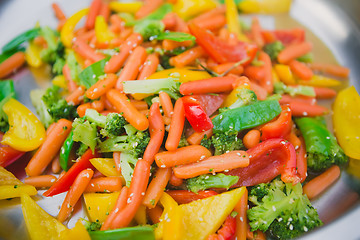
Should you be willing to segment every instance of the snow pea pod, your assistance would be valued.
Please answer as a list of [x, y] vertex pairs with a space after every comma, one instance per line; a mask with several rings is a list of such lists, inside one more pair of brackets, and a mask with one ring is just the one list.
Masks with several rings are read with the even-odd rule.
[[60, 165], [63, 170], [66, 171], [68, 170], [68, 162], [70, 153], [74, 143], [73, 136], [73, 128], [63, 144], [60, 151]]
[[154, 232], [153, 227], [149, 226], [140, 226], [138, 227], [130, 227], [111, 230], [101, 231], [93, 231], [89, 232], [90, 235], [92, 240], [102, 240], [100, 239], [114, 240], [155, 240]]

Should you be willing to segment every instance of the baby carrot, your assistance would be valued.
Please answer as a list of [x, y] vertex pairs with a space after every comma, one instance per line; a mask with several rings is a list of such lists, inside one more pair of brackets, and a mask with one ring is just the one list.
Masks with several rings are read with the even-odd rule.
[[50, 187], [55, 183], [57, 179], [55, 176], [51, 175], [41, 175], [39, 176], [29, 177], [25, 178], [24, 183], [30, 185], [31, 185], [37, 188], [46, 188]]
[[186, 95], [197, 94], [216, 93], [227, 92], [232, 90], [233, 88], [233, 83], [235, 82], [236, 78], [228, 76], [224, 77], [215, 77], [207, 79], [189, 82], [188, 82], [181, 84], [180, 89], [179, 89], [181, 94]]
[[259, 54], [258, 59], [264, 63], [264, 65], [260, 67], [263, 69], [264, 73], [264, 77], [259, 83], [268, 93], [272, 93], [273, 91], [272, 69], [272, 65], [271, 60], [268, 54], [262, 51]]
[[100, 178], [95, 178], [90, 181], [85, 190], [85, 192], [89, 193], [90, 192], [111, 192], [120, 191], [122, 187], [121, 178], [119, 177], [98, 177]]
[[244, 68], [244, 75], [248, 77], [249, 79], [254, 81], [259, 82], [265, 77], [265, 69], [258, 66], [255, 66], [249, 65]]
[[87, 98], [92, 99], [96, 99], [103, 95], [108, 91], [115, 85], [117, 80], [117, 76], [114, 74], [106, 74], [108, 75], [104, 78], [99, 80], [93, 85], [88, 89], [86, 90], [85, 94]]
[[338, 179], [340, 176], [340, 168], [336, 165], [335, 165], [330, 168], [324, 172], [307, 183], [303, 188], [304, 194], [306, 194], [307, 195], [309, 199], [313, 199], [319, 195]]
[[297, 101], [293, 101], [289, 103], [289, 106], [291, 110], [292, 116], [296, 117], [307, 116], [311, 117], [324, 115], [325, 114], [329, 112], [329, 110], [325, 107], [318, 105], [315, 104], [313, 105]]
[[159, 107], [159, 103], [156, 102], [151, 105], [149, 117], [149, 123], [150, 141], [144, 152], [143, 159], [147, 161], [150, 165], [153, 163], [155, 155], [159, 150], [163, 141], [165, 130], [164, 123], [160, 111]]
[[56, 174], [60, 172], [62, 170], [60, 165], [60, 161], [59, 157], [60, 158], [59, 154], [57, 154], [52, 161], [52, 165], [51, 168], [53, 173]]
[[174, 109], [174, 112], [172, 116], [171, 121], [168, 137], [165, 144], [165, 148], [169, 151], [173, 151], [176, 150], [179, 144], [183, 130], [185, 121], [185, 113], [183, 103], [181, 98], [176, 101]]
[[80, 117], [81, 117], [85, 116], [86, 110], [90, 108], [92, 108], [91, 105], [91, 103], [86, 103], [79, 105], [77, 108], [77, 112]]
[[251, 130], [244, 136], [243, 140], [244, 146], [248, 149], [249, 149], [257, 145], [260, 141], [260, 136], [261, 134], [259, 130]]
[[148, 55], [141, 69], [137, 78], [138, 80], [142, 80], [146, 79], [151, 75], [156, 72], [157, 68], [159, 64], [159, 59], [157, 55], [158, 54], [152, 54]]
[[164, 168], [166, 169], [159, 168], [155, 174], [154, 177], [150, 183], [145, 194], [142, 204], [146, 206], [148, 208], [154, 208], [159, 200], [167, 185], [170, 178], [172, 172], [171, 168]]
[[203, 174], [210, 173], [221, 172], [226, 171], [237, 168], [245, 167], [249, 165], [249, 156], [247, 152], [243, 151], [232, 151], [230, 152], [216, 156], [212, 156], [202, 161], [189, 164], [177, 167], [173, 169], [175, 176], [181, 178], [186, 179], [198, 176]]
[[134, 107], [126, 96], [126, 95], [114, 89], [112, 89], [106, 93], [106, 96], [110, 103], [115, 106], [118, 111], [123, 113], [124, 116], [127, 121], [138, 130], [143, 131], [147, 129], [149, 125], [149, 122], [147, 118], [142, 114]]
[[173, 104], [172, 104], [170, 96], [165, 92], [160, 92], [159, 95], [160, 103], [164, 112], [164, 115], [167, 117], [171, 118], [171, 117], [173, 113]]
[[75, 91], [77, 88], [78, 87], [74, 80], [72, 79], [70, 69], [68, 65], [66, 64], [65, 64], [62, 70], [64, 76], [67, 81], [68, 91], [71, 92]]
[[293, 60], [288, 63], [288, 66], [289, 64], [291, 70], [295, 75], [304, 80], [309, 80], [313, 77], [313, 73], [312, 71], [308, 66], [303, 63], [296, 60]]
[[143, 110], [148, 110], [148, 105], [145, 101], [131, 100], [130, 100], [133, 105], [136, 109], [140, 111]]
[[113, 158], [115, 163], [115, 167], [118, 172], [121, 173], [121, 164], [120, 166], [121, 158], [121, 152], [113, 152]]
[[17, 52], [5, 60], [1, 63], [0, 64], [0, 79], [1, 79], [12, 73], [14, 71], [22, 66], [25, 62], [25, 54], [22, 52]]
[[34, 156], [33, 156], [28, 164], [25, 169], [28, 176], [38, 176], [43, 172], [50, 162], [58, 152], [71, 130], [72, 122], [68, 120], [64, 119], [60, 119], [53, 128], [51, 132], [47, 135], [44, 142], [36, 152]]
[[219, 74], [222, 74], [226, 72], [231, 69], [232, 70], [228, 72], [236, 75], [240, 75], [242, 74], [244, 70], [243, 66], [239, 65], [234, 68], [233, 67], [235, 63], [225, 63], [223, 64], [219, 64], [212, 68], [213, 71]]
[[76, 36], [76, 37], [86, 42], [90, 41], [95, 35], [95, 30], [91, 30], [86, 32], [80, 34], [80, 32], [78, 36]]
[[65, 15], [58, 4], [56, 3], [52, 3], [52, 7], [56, 17], [59, 21], [66, 19], [66, 16]]
[[135, 167], [134, 172], [130, 186], [129, 193], [127, 201], [127, 205], [119, 212], [113, 220], [110, 226], [111, 230], [112, 229], [120, 228], [128, 226], [131, 221], [135, 215], [142, 202], [148, 183], [150, 172], [150, 166], [148, 162], [144, 160], [138, 160]]
[[250, 89], [255, 92], [256, 96], [257, 96], [258, 100], [265, 100], [267, 97], [267, 93], [266, 89], [265, 89], [261, 86], [253, 82], [251, 82], [250, 85]]
[[306, 148], [305, 143], [303, 137], [300, 137], [300, 143], [299, 147], [296, 150], [296, 161], [297, 167], [296, 165], [298, 175], [299, 175], [301, 183], [302, 182], [304, 182], [307, 176], [307, 163]]
[[101, 227], [100, 231], [101, 230], [108, 230], [113, 220], [117, 215], [117, 213], [123, 209], [126, 205], [128, 197], [128, 187], [124, 186], [121, 190], [115, 205], [111, 212], [110, 213]]
[[164, 41], [163, 39], [162, 45], [163, 49], [169, 51], [179, 47], [188, 47], [192, 45], [194, 43], [191, 41], [177, 42], [172, 40], [166, 39]]
[[105, 100], [104, 102], [103, 97], [104, 95], [100, 97], [100, 100], [96, 100], [91, 103], [91, 108], [96, 110], [98, 112], [102, 112], [104, 110], [105, 106]]
[[308, 42], [303, 42], [301, 43], [293, 44], [288, 46], [283, 50], [280, 52], [277, 58], [279, 62], [284, 64], [288, 63], [292, 60], [304, 55], [308, 53], [312, 50], [312, 44]]
[[224, 5], [221, 5], [221, 6], [209, 11], [207, 11], [204, 13], [203, 13], [189, 21], [192, 23], [198, 24], [197, 23], [206, 21], [207, 19], [211, 19], [215, 16], [223, 14], [225, 14], [225, 12], [226, 10]]
[[69, 216], [73, 210], [75, 205], [78, 201], [85, 190], [91, 179], [94, 173], [92, 169], [86, 169], [82, 171], [81, 171], [73, 183], [64, 200], [57, 218], [60, 222], [64, 222]]
[[171, 176], [169, 180], [169, 184], [171, 184], [173, 186], [179, 186], [183, 184], [183, 179], [176, 177], [173, 172], [172, 172]]
[[135, 14], [136, 19], [140, 19], [146, 16], [158, 8], [162, 5], [164, 1], [162, 0], [145, 0], [143, 5], [141, 7]]
[[158, 167], [163, 168], [173, 167], [179, 165], [187, 164], [197, 162], [201, 160], [205, 159], [211, 156], [211, 152], [206, 148], [200, 145], [191, 145], [185, 147], [179, 148], [174, 151], [166, 151], [158, 153], [155, 156], [155, 160]]
[[175, 13], [174, 15], [176, 20], [176, 23], [174, 31], [179, 32], [183, 32], [188, 33], [189, 31], [188, 27], [186, 22]]
[[167, 14], [166, 14], [164, 18], [161, 20], [164, 25], [166, 30], [174, 30], [174, 29], [176, 25], [176, 14], [172, 12], [171, 12]]
[[81, 56], [86, 59], [90, 59], [91, 61], [96, 62], [101, 60], [105, 58], [105, 55], [101, 53], [97, 52], [85, 42], [81, 39], [76, 39], [73, 44], [73, 48], [75, 52], [76, 52]]
[[248, 192], [246, 188], [245, 187], [245, 191], [242, 196], [240, 200], [235, 207], [234, 210], [235, 211], [238, 213], [235, 218], [236, 218], [236, 236], [237, 240], [246, 240], [246, 235], [248, 226], [247, 225], [247, 219], [248, 199]]
[[223, 27], [226, 25], [226, 18], [224, 15], [220, 14], [214, 16], [211, 18], [205, 20], [207, 21], [197, 21], [197, 26], [198, 26], [205, 29], [212, 31], [214, 31]]
[[99, 15], [105, 17], [103, 18], [107, 21], [105, 22], [108, 22], [110, 15], [111, 11], [109, 7], [109, 4], [105, 2], [103, 2], [99, 11]]
[[284, 94], [279, 101], [280, 104], [282, 105], [287, 104], [294, 101], [299, 102], [305, 103], [311, 105], [317, 104], [316, 103], [316, 99], [314, 97], [300, 96], [302, 95], [293, 97], [292, 96], [285, 94]]
[[94, 28], [96, 16], [99, 14], [101, 6], [102, 6], [102, 1], [100, 0], [93, 0], [90, 6], [89, 12], [85, 23], [85, 27], [90, 30]]
[[261, 26], [257, 17], [253, 17], [252, 19], [251, 32], [252, 37], [254, 41], [259, 48], [262, 48], [264, 45], [264, 40], [262, 34], [262, 30]]
[[138, 76], [140, 66], [144, 63], [147, 53], [146, 55], [146, 50], [143, 46], [139, 46], [134, 49], [134, 50], [128, 59], [125, 65], [120, 74], [116, 84], [116, 88], [122, 90], [123, 82], [124, 81], [132, 80], [136, 80], [137, 74]]
[[325, 99], [334, 98], [336, 95], [337, 94], [335, 90], [329, 88], [323, 87], [314, 87], [314, 89], [316, 96], [317, 99]]
[[148, 208], [147, 207], [146, 212], [150, 219], [153, 224], [159, 223], [160, 222], [160, 218], [163, 211], [161, 207], [157, 206], [154, 207], [150, 209]]
[[131, 51], [140, 44], [141, 44], [143, 40], [141, 35], [137, 33], [132, 33], [121, 46], [121, 51], [117, 54], [112, 56], [106, 65], [104, 69], [105, 73], [115, 73], [120, 70], [124, 63], [127, 59], [130, 54], [130, 50]]
[[170, 58], [169, 62], [170, 64], [171, 65], [176, 67], [179, 68], [183, 67], [192, 63], [197, 59], [205, 55], [205, 53], [202, 47], [198, 46], [193, 48], [192, 48], [174, 57]]
[[83, 86], [78, 86], [75, 91], [70, 92], [70, 96], [69, 94], [65, 99], [67, 102], [68, 103], [73, 105], [77, 105], [83, 100], [83, 96], [85, 92], [85, 87]]
[[187, 138], [187, 142], [192, 145], [200, 145], [202, 139], [204, 139], [205, 135], [209, 138], [213, 135], [213, 131], [214, 130], [210, 129], [203, 132], [195, 132], [192, 134]]
[[350, 69], [342, 66], [341, 66], [333, 64], [321, 63], [311, 63], [310, 66], [311, 69], [315, 71], [319, 71], [330, 75], [342, 78], [347, 78], [349, 75]]

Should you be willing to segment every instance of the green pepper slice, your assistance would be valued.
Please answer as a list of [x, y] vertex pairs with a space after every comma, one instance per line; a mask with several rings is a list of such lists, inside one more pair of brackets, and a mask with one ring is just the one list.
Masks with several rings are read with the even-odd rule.
[[155, 240], [154, 230], [153, 227], [149, 226], [141, 226], [137, 227], [130, 227], [111, 230], [101, 231], [90, 231], [89, 233], [92, 240], [104, 240], [102, 239], [111, 240]]

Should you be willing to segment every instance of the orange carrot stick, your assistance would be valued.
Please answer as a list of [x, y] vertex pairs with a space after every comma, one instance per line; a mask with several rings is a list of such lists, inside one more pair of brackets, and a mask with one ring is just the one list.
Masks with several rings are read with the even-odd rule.
[[273, 92], [273, 88], [272, 71], [272, 65], [271, 60], [268, 54], [262, 51], [259, 53], [258, 60], [264, 62], [264, 65], [260, 67], [262, 68], [264, 72], [264, 76], [259, 83], [259, 85], [263, 87], [269, 94]]
[[288, 46], [283, 50], [280, 52], [277, 58], [279, 62], [284, 64], [288, 63], [292, 60], [304, 55], [308, 53], [312, 50], [312, 44], [308, 42], [303, 42], [301, 43], [293, 44]]
[[112, 229], [120, 228], [128, 226], [131, 221], [135, 215], [143, 200], [147, 185], [148, 185], [148, 181], [150, 173], [150, 166], [148, 162], [144, 160], [138, 160], [135, 167], [134, 172], [130, 186], [129, 193], [127, 201], [127, 205], [119, 212], [113, 220], [110, 226], [111, 230]]
[[105, 2], [103, 2], [101, 7], [99, 11], [99, 15], [105, 17], [103, 18], [107, 21], [105, 22], [108, 22], [110, 15], [111, 11], [109, 7], [109, 4]]
[[349, 72], [350, 72], [349, 68], [344, 67], [333, 64], [321, 63], [311, 63], [310, 66], [311, 69], [315, 71], [319, 71], [328, 74], [338, 77], [342, 78], [346, 78], [349, 76]]
[[261, 67], [249, 65], [245, 67], [244, 71], [244, 75], [248, 77], [251, 80], [255, 80], [253, 81], [260, 82], [265, 76], [265, 69]]
[[87, 98], [92, 99], [96, 99], [103, 95], [108, 91], [115, 85], [117, 80], [117, 76], [114, 74], [106, 74], [108, 75], [104, 78], [99, 80], [93, 85], [88, 89], [86, 90], [85, 94]]
[[197, 59], [205, 55], [205, 53], [202, 47], [198, 46], [193, 48], [192, 48], [174, 57], [170, 58], [169, 62], [170, 64], [171, 65], [180, 68], [191, 64]]
[[245, 167], [249, 165], [249, 155], [244, 151], [233, 151], [217, 156], [213, 156], [199, 162], [189, 164], [173, 168], [174, 173], [177, 177], [181, 178], [186, 179], [198, 176], [203, 174], [227, 171], [236, 168]]
[[65, 15], [58, 4], [56, 3], [52, 3], [52, 7], [56, 17], [59, 21], [67, 19], [66, 18], [66, 16]]
[[247, 228], [248, 228], [247, 223], [247, 219], [248, 199], [248, 192], [246, 188], [245, 189], [245, 193], [244, 191], [243, 195], [240, 200], [235, 207], [234, 210], [238, 213], [235, 218], [236, 218], [236, 236], [237, 240], [246, 240]]
[[325, 99], [334, 98], [336, 95], [337, 94], [335, 90], [329, 88], [323, 87], [314, 87], [314, 89], [316, 96], [317, 99]]
[[213, 135], [213, 130], [211, 129], [208, 130], [203, 132], [195, 132], [187, 138], [188, 143], [192, 145], [198, 145], [200, 144], [202, 139], [204, 139], [205, 135], [209, 138]]
[[224, 5], [221, 5], [221, 7], [216, 8], [210, 11], [203, 13], [189, 21], [192, 23], [198, 24], [200, 22], [204, 22], [208, 20], [209, 19], [211, 19], [218, 15], [225, 14], [226, 9]]
[[64, 119], [60, 119], [52, 129], [52, 131], [47, 135], [45, 140], [38, 150], [37, 150], [35, 154], [31, 159], [25, 169], [28, 176], [37, 176], [41, 174], [45, 169], [54, 157], [59, 151], [63, 143], [67, 137], [71, 130], [72, 122], [68, 120]]
[[175, 104], [173, 116], [172, 115], [171, 122], [168, 137], [165, 144], [165, 148], [169, 151], [173, 151], [176, 150], [179, 144], [183, 130], [185, 121], [185, 113], [183, 103], [181, 98], [177, 100]]
[[97, 52], [87, 44], [81, 39], [76, 39], [73, 44], [73, 48], [75, 52], [76, 52], [81, 56], [86, 59], [90, 59], [91, 61], [96, 62], [101, 60], [105, 58], [105, 55], [101, 53]]
[[156, 173], [154, 177], [150, 183], [145, 194], [142, 204], [146, 206], [148, 208], [154, 208], [159, 200], [171, 176], [171, 172], [172, 172], [171, 168], [167, 168], [165, 169], [159, 168]]
[[254, 41], [259, 48], [262, 48], [264, 45], [264, 41], [261, 31], [262, 33], [262, 30], [261, 26], [257, 17], [253, 17], [252, 19], [251, 32], [252, 37]]
[[146, 16], [158, 8], [163, 4], [163, 0], [145, 0], [143, 5], [141, 7], [135, 14], [136, 19], [138, 19], [142, 18]]
[[101, 228], [101, 230], [108, 230], [113, 220], [117, 215], [117, 213], [123, 209], [126, 205], [128, 197], [128, 187], [124, 186], [121, 190], [116, 203], [114, 207], [106, 219]]
[[192, 45], [194, 43], [191, 41], [177, 42], [172, 40], [166, 39], [164, 41], [163, 39], [162, 45], [163, 49], [169, 51], [179, 47], [188, 47]]
[[159, 59], [157, 55], [158, 54], [152, 54], [148, 55], [141, 69], [137, 78], [138, 80], [142, 80], [146, 79], [151, 75], [156, 72], [157, 68], [159, 64]]
[[137, 33], [132, 33], [121, 46], [121, 50], [120, 50], [119, 54], [115, 55], [112, 56], [107, 64], [106, 64], [104, 69], [105, 73], [115, 73], [120, 70], [130, 53], [135, 47], [141, 44], [143, 40], [141, 35]]
[[62, 170], [60, 164], [60, 158], [59, 154], [57, 154], [52, 161], [52, 167], [51, 165], [52, 171], [55, 175], [56, 174], [60, 172]]
[[156, 102], [151, 105], [149, 117], [149, 123], [150, 141], [144, 152], [143, 159], [147, 161], [150, 165], [153, 163], [155, 155], [159, 150], [163, 141], [165, 130], [164, 124], [160, 111], [159, 107], [159, 103], [156, 103]]
[[162, 22], [164, 25], [166, 30], [174, 30], [174, 29], [176, 25], [176, 14], [171, 12], [167, 14], [166, 14], [164, 18], [163, 17]]
[[172, 115], [174, 110], [173, 109], [173, 104], [172, 104], [170, 96], [165, 92], [160, 92], [159, 95], [160, 103], [164, 112], [164, 115], [167, 117], [171, 118]]
[[52, 186], [56, 181], [57, 179], [55, 176], [51, 175], [43, 175], [39, 176], [29, 177], [25, 178], [24, 183], [30, 185], [31, 185], [37, 188], [48, 188]]
[[139, 110], [139, 111], [142, 110], [148, 110], [148, 105], [145, 101], [131, 100], [131, 102], [135, 108]]
[[234, 68], [233, 67], [235, 63], [228, 62], [230, 63], [219, 64], [212, 68], [213, 71], [219, 74], [223, 74], [224, 73], [230, 69], [232, 70], [228, 73], [230, 73], [238, 75], [240, 75], [242, 74], [244, 70], [243, 66], [239, 65]]
[[115, 167], [118, 172], [121, 173], [121, 164], [120, 166], [121, 158], [121, 152], [113, 152], [113, 158], [115, 163]]
[[309, 80], [313, 77], [313, 73], [312, 71], [308, 66], [303, 63], [296, 60], [293, 60], [288, 63], [288, 66], [289, 64], [291, 70], [295, 75], [304, 80]]
[[307, 116], [312, 117], [316, 116], [320, 116], [328, 113], [329, 111], [327, 108], [319, 105], [313, 105], [297, 101], [293, 101], [289, 103], [289, 106], [291, 110], [292, 114], [292, 116], [296, 117]]
[[244, 146], [248, 149], [249, 149], [257, 145], [260, 141], [260, 136], [261, 134], [259, 130], [251, 130], [244, 136], [243, 140]]
[[91, 179], [93, 175], [94, 171], [90, 169], [86, 169], [82, 171], [81, 171], [74, 181], [63, 202], [59, 213], [57, 218], [60, 222], [64, 222], [69, 216], [74, 209], [75, 204], [76, 204], [85, 190]]
[[337, 180], [340, 176], [340, 168], [336, 165], [335, 165], [330, 168], [324, 172], [307, 183], [303, 188], [304, 194], [306, 194], [307, 195], [309, 199], [313, 199], [319, 195]]
[[136, 80], [137, 76], [138, 75], [140, 66], [143, 64], [146, 58], [147, 53], [145, 48], [141, 46], [137, 46], [134, 50], [128, 59], [124, 67], [121, 72], [116, 84], [116, 88], [122, 90], [123, 85], [123, 81]]
[[215, 77], [207, 79], [189, 82], [188, 82], [181, 84], [180, 89], [179, 89], [181, 94], [186, 95], [197, 94], [216, 93], [227, 92], [232, 90], [233, 88], [233, 83], [235, 82], [236, 78], [228, 76], [224, 77]]
[[96, 110], [98, 112], [102, 112], [104, 110], [105, 104], [104, 100], [102, 99], [104, 95], [100, 97], [100, 100], [93, 101], [91, 104], [91, 108]]
[[296, 161], [297, 167], [296, 165], [298, 175], [299, 175], [301, 182], [304, 182], [307, 176], [307, 161], [306, 148], [305, 143], [303, 137], [300, 137], [300, 144], [299, 146], [296, 150]]
[[95, 178], [91, 180], [87, 187], [86, 186], [85, 192], [89, 193], [92, 192], [111, 192], [120, 191], [122, 187], [121, 178], [119, 177], [98, 177], [100, 178]]
[[22, 52], [17, 52], [5, 60], [0, 64], [0, 79], [1, 79], [12, 73], [14, 71], [22, 66], [25, 62], [25, 54]]
[[92, 30], [85, 32], [78, 35], [76, 37], [86, 42], [90, 41], [95, 35], [95, 30]]
[[211, 156], [211, 152], [206, 148], [200, 145], [191, 145], [185, 147], [179, 148], [174, 151], [166, 151], [158, 153], [155, 156], [155, 160], [158, 167], [163, 168], [173, 167], [179, 165], [187, 164], [197, 162], [201, 160], [205, 159]]
[[314, 97], [300, 96], [302, 95], [293, 97], [292, 96], [285, 94], [281, 96], [283, 97], [279, 100], [279, 103], [282, 105], [287, 104], [294, 101], [298, 102], [302, 102], [307, 104], [312, 105], [316, 104], [316, 99]]
[[176, 177], [173, 172], [172, 172], [171, 176], [169, 180], [169, 183], [173, 186], [179, 186], [183, 184], [183, 179]]
[[255, 92], [255, 93], [257, 96], [258, 100], [265, 100], [267, 97], [267, 93], [266, 89], [265, 89], [261, 86], [253, 82], [251, 82], [250, 85], [250, 89]]
[[79, 105], [77, 108], [77, 112], [80, 117], [81, 117], [85, 116], [86, 110], [92, 108], [91, 105], [91, 103], [86, 103]]
[[189, 31], [188, 27], [186, 22], [175, 13], [174, 15], [176, 19], [176, 25], [174, 31], [179, 32], [183, 32], [188, 33]]
[[126, 95], [114, 89], [112, 89], [106, 93], [106, 96], [112, 105], [114, 105], [119, 112], [123, 112], [123, 114], [126, 120], [133, 126], [137, 129], [141, 131], [145, 130], [149, 127], [149, 122], [147, 118], [142, 114], [134, 107], [126, 96]]
[[155, 208], [148, 209], [147, 207], [146, 212], [150, 219], [153, 224], [159, 223], [160, 222], [160, 218], [163, 211], [161, 207], [157, 206], [153, 207]]
[[77, 105], [83, 100], [83, 96], [85, 92], [85, 87], [83, 86], [78, 86], [75, 91], [71, 92], [65, 99], [68, 103], [73, 105]]
[[202, 28], [212, 31], [214, 31], [223, 27], [226, 25], [226, 18], [223, 14], [220, 14], [216, 15], [211, 18], [207, 19], [204, 21], [197, 21], [196, 25]]
[[65, 64], [62, 70], [64, 76], [67, 81], [68, 89], [69, 92], [72, 92], [76, 90], [78, 86], [77, 85], [73, 80], [71, 76], [71, 72], [69, 66], [66, 64]]
[[102, 5], [102, 1], [100, 0], [93, 0], [90, 6], [89, 12], [85, 23], [85, 27], [90, 30], [91, 29], [93, 29], [95, 25], [95, 20], [100, 11], [100, 9]]

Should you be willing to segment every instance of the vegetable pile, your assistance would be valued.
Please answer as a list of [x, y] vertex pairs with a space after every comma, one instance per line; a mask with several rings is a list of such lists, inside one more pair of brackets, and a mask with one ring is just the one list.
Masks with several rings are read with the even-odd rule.
[[[256, 9], [247, 1], [184, 0], [170, 1], [157, 0], [138, 2], [124, 2], [93, 0], [89, 6], [67, 17], [55, 2], [52, 6], [59, 23], [56, 30], [46, 26], [38, 26], [18, 36], [3, 47], [0, 59], [0, 199], [20, 197], [29, 236], [33, 239], [159, 239], [258, 239], [272, 238], [289, 239], [298, 237], [323, 224], [311, 202], [340, 177], [340, 166], [346, 166], [349, 157], [360, 159], [358, 137], [348, 126], [358, 124], [358, 104], [352, 106], [351, 99], [358, 102], [360, 98], [353, 87], [343, 90], [336, 99], [333, 118], [337, 139], [328, 128], [324, 118], [331, 110], [317, 103], [319, 99], [332, 99], [338, 95], [334, 89], [350, 74], [348, 68], [327, 63], [314, 63], [311, 54], [313, 46], [307, 40], [303, 29], [263, 29], [257, 17], [253, 17], [249, 27], [238, 17], [238, 9], [244, 12], [267, 12], [272, 10], [264, 0]], [[35, 89], [29, 94], [37, 116], [17, 100], [13, 79], [4, 79], [25, 64], [32, 68], [51, 67], [52, 85], [46, 89]], [[47, 189], [42, 195], [48, 198], [67, 192], [56, 219], [40, 208], [30, 196], [37, 195], [36, 189]], [[4, 168], [16, 161], [23, 161], [22, 155], [34, 151], [24, 170], [27, 175], [23, 183]], [[82, 199], [85, 214], [71, 230], [65, 226]], [[289, 8], [289, 2], [283, 1], [282, 11]]]

